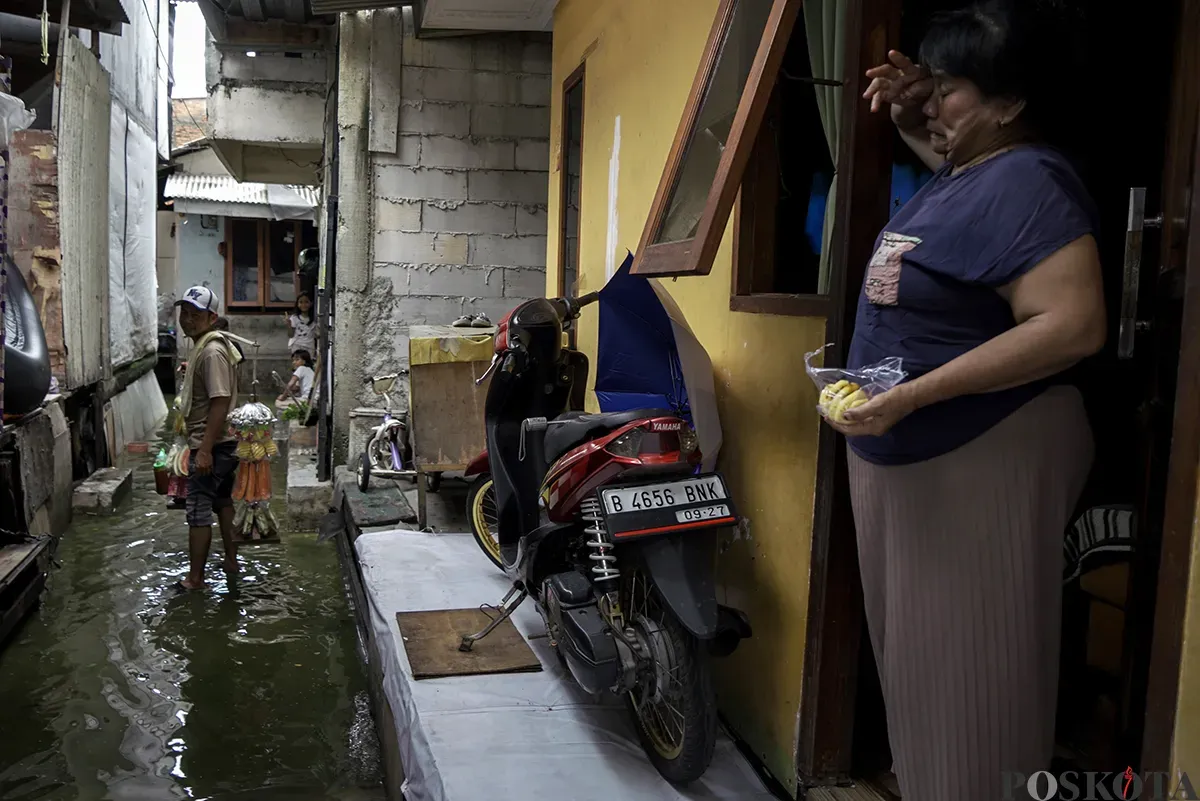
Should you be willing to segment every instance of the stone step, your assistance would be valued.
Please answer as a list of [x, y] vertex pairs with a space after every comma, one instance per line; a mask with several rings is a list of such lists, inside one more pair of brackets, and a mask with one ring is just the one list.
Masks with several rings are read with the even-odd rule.
[[316, 451], [316, 428], [304, 428], [292, 420], [287, 448], [287, 485], [286, 492], [288, 527], [290, 531], [316, 531], [322, 517], [329, 512], [334, 492], [332, 482], [319, 480], [317, 474]]
[[71, 504], [75, 510], [96, 514], [113, 514], [129, 496], [132, 489], [133, 469], [112, 467], [98, 470], [75, 488]]

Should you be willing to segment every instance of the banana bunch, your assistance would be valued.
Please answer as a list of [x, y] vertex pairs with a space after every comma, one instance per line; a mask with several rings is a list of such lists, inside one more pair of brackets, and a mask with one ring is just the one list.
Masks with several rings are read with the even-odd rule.
[[263, 441], [239, 440], [237, 447], [236, 456], [242, 461], [253, 462], [276, 457], [279, 452], [277, 444], [271, 439]]
[[268, 503], [238, 503], [235, 512], [233, 526], [235, 534], [244, 540], [252, 540], [273, 539], [278, 535], [279, 524]]
[[818, 404], [823, 415], [835, 422], [844, 422], [844, 412], [862, 405], [870, 399], [867, 393], [857, 383], [843, 379], [823, 388], [820, 394]]

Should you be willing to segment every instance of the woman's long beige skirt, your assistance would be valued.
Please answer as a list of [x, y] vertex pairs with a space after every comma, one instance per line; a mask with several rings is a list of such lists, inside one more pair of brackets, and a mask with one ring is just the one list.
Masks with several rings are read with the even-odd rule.
[[886, 703], [889, 739], [902, 796], [913, 801], [999, 801], [1005, 794], [1005, 772], [1028, 775], [1048, 768], [1053, 751], [1059, 660], [1064, 533], [1093, 461], [1093, 440], [1079, 392], [1058, 386], [1045, 392], [977, 439], [948, 454], [913, 465], [880, 467], [850, 453], [849, 471], [868, 624]]

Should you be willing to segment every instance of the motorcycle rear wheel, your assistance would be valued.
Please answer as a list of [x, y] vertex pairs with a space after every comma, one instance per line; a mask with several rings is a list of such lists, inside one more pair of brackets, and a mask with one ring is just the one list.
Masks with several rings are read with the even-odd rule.
[[685, 785], [701, 777], [712, 763], [718, 727], [716, 696], [706, 650], [665, 605], [644, 574], [639, 571], [626, 579], [621, 601], [631, 623], [657, 656], [653, 676], [645, 678], [626, 695], [627, 705], [634, 719], [640, 741], [651, 762], [661, 775], [674, 785]]

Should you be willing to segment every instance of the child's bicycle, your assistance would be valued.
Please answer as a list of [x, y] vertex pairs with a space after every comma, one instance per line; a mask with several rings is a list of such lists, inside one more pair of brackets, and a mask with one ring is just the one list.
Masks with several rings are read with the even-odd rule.
[[[400, 377], [409, 373], [406, 369], [396, 373], [374, 377], [367, 380], [384, 401], [383, 420], [373, 430], [359, 459], [357, 474], [359, 490], [367, 492], [372, 475], [387, 479], [410, 478], [414, 479], [419, 475], [414, 465], [405, 422], [392, 414], [392, 404], [389, 394]], [[440, 487], [442, 473], [427, 473], [427, 489], [435, 493]]]

